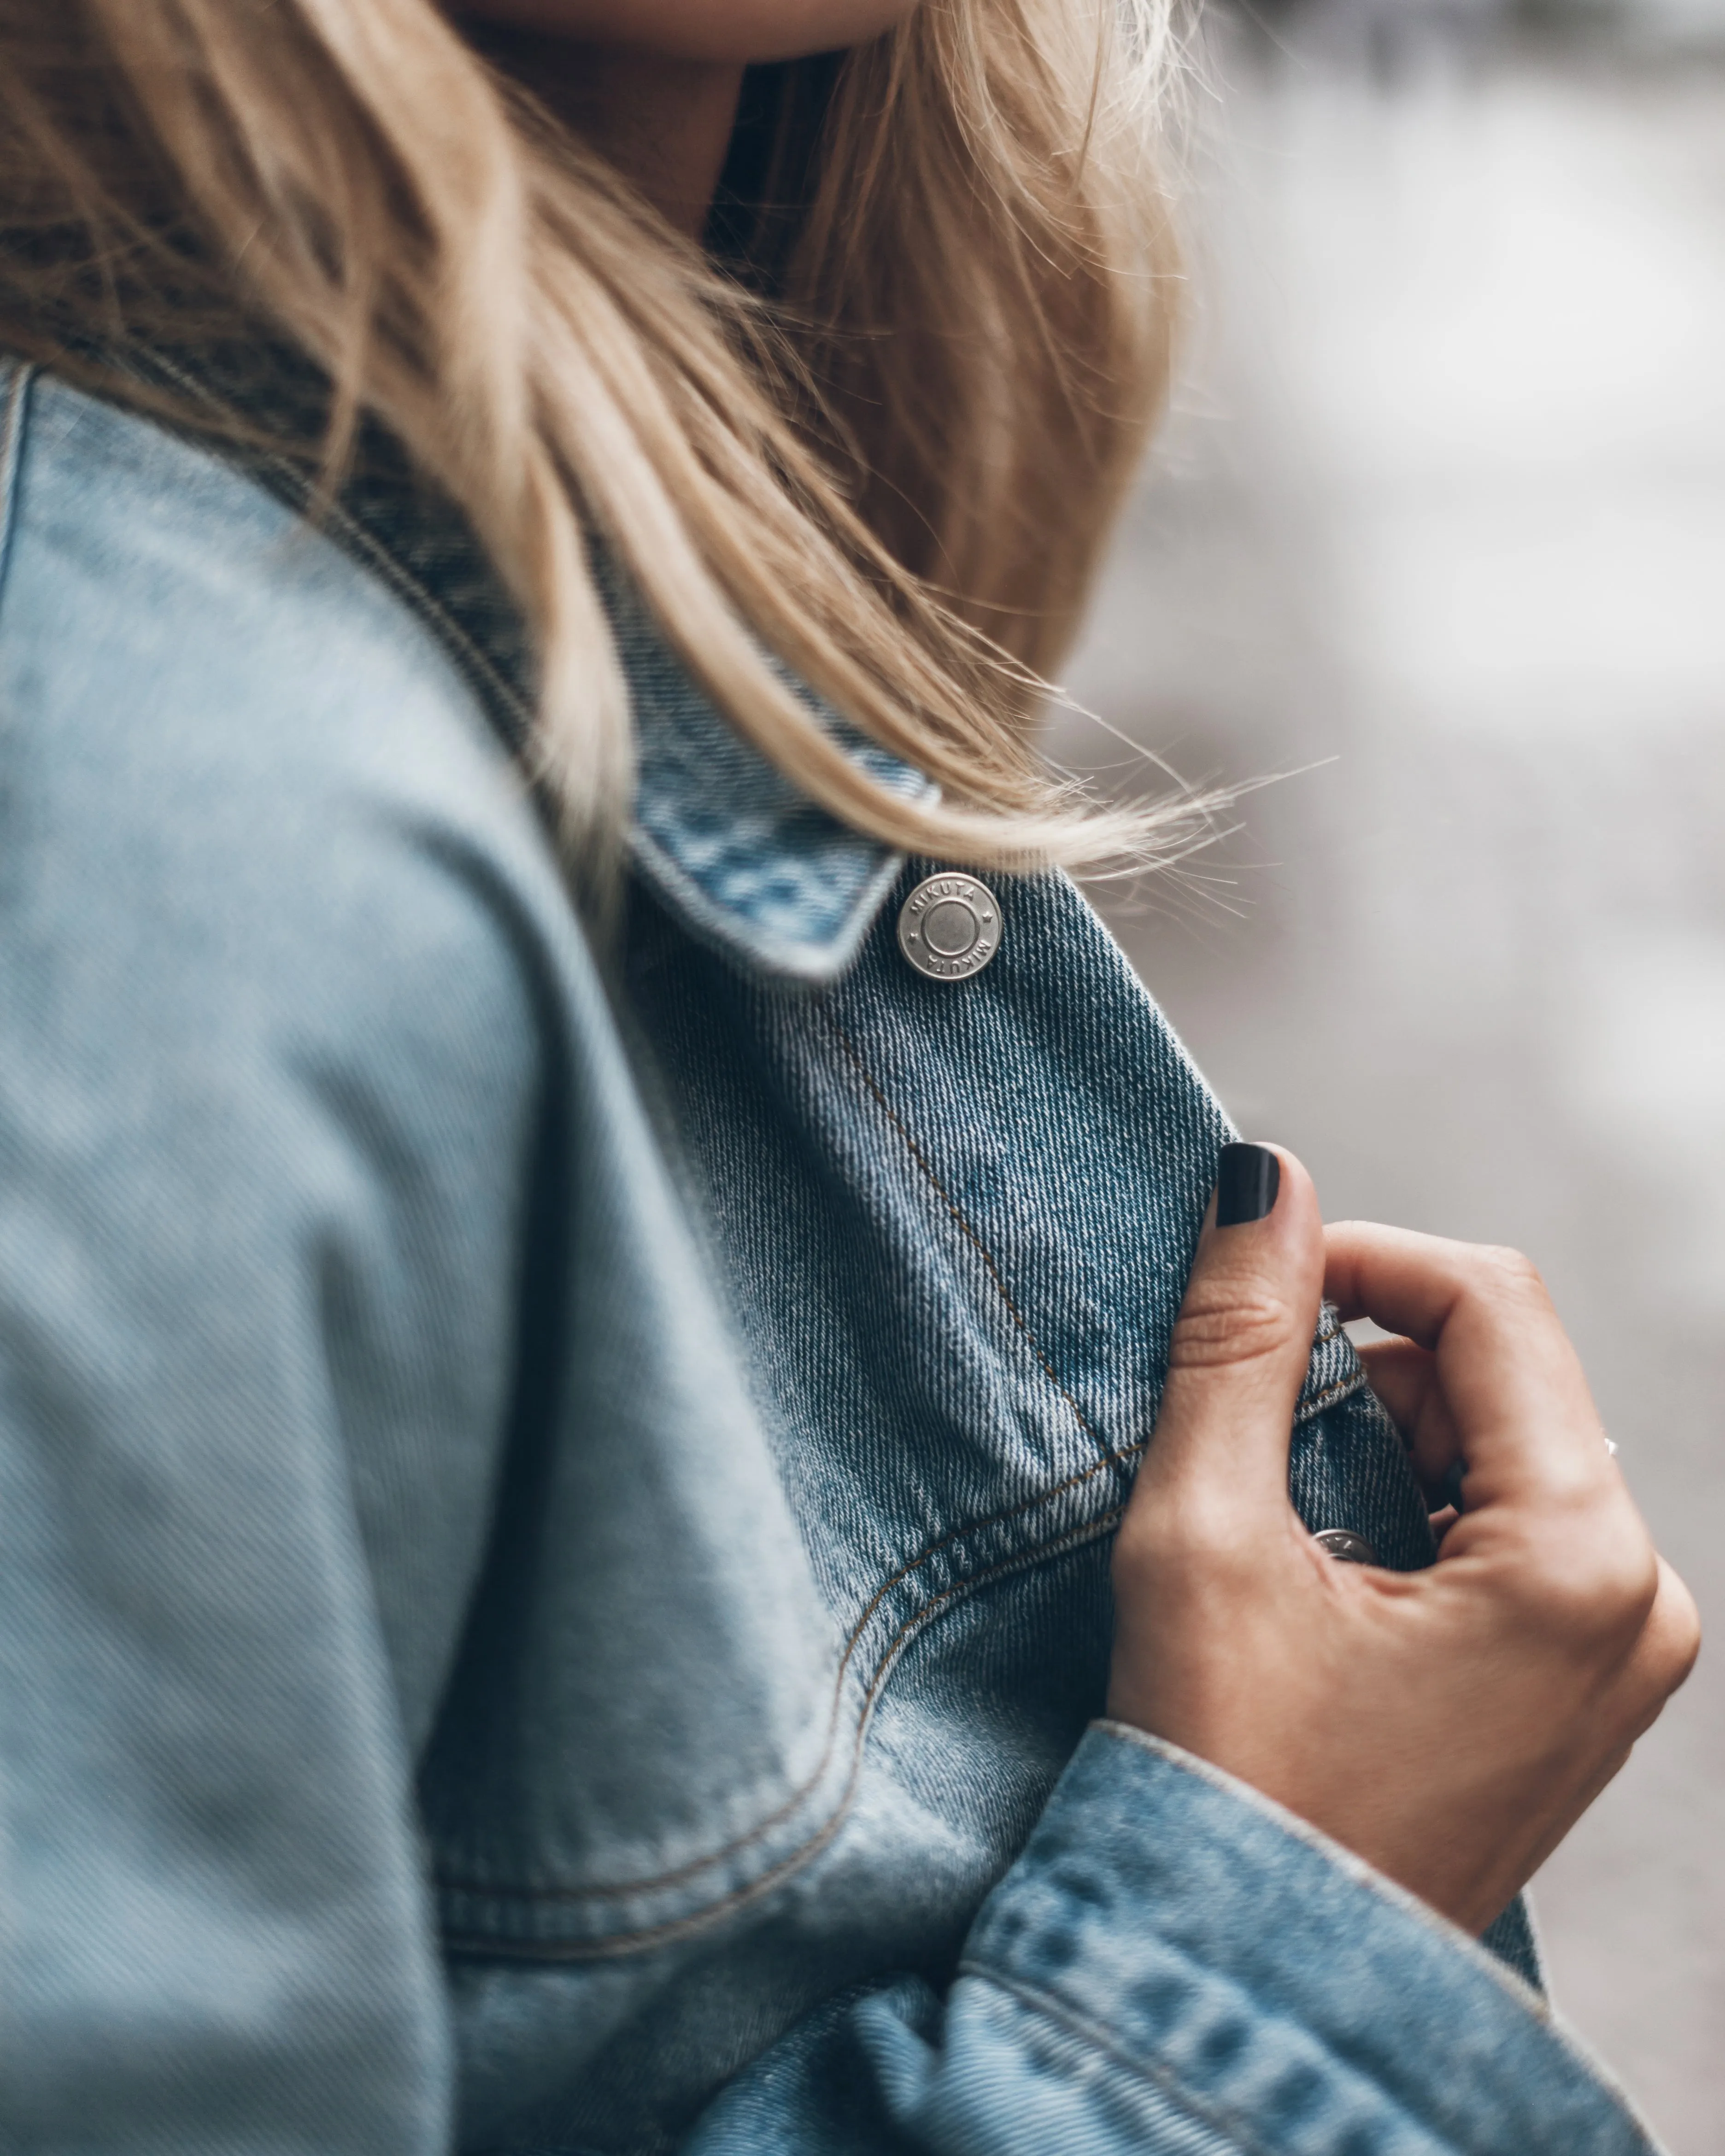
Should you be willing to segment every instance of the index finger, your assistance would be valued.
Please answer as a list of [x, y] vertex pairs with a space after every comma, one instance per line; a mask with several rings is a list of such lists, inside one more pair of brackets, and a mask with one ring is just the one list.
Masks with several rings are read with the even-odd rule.
[[1364, 1317], [1429, 1348], [1466, 1457], [1470, 1504], [1594, 1482], [1610, 1471], [1603, 1430], [1580, 1365], [1536, 1269], [1518, 1253], [1352, 1221], [1326, 1229], [1326, 1294], [1345, 1319]]

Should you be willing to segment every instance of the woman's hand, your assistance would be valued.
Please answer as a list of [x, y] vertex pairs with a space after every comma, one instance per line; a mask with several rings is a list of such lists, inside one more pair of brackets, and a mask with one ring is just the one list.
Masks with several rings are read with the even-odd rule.
[[[1206, 1758], [1275, 1798], [1476, 1934], [1496, 1917], [1616, 1771], [1693, 1664], [1700, 1634], [1692, 1597], [1657, 1554], [1608, 1448], [1583, 1374], [1535, 1270], [1516, 1255], [1356, 1223], [1324, 1230], [1310, 1178], [1292, 1156], [1278, 1152], [1279, 1184], [1265, 1217], [1218, 1227], [1214, 1200], [1176, 1331], [1158, 1428], [1120, 1532], [1112, 1568], [1118, 1613], [1109, 1712]], [[1367, 1352], [1371, 1374], [1430, 1491], [1461, 1460], [1463, 1502], [1431, 1569], [1409, 1575], [1334, 1561], [1314, 1543], [1288, 1502], [1286, 1476], [1291, 1419], [1325, 1287], [1346, 1317], [1367, 1317], [1403, 1337]], [[1256, 1148], [1238, 1148], [1228, 1166], [1250, 1185]]]

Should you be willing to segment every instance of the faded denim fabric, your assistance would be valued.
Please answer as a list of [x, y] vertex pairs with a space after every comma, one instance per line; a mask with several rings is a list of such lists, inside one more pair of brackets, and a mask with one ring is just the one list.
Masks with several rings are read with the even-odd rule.
[[[1106, 1722], [1088, 1732], [1018, 1862], [983, 1905], [946, 1999], [914, 1979], [834, 2001], [735, 2082], [709, 2113], [693, 2145], [701, 2156], [776, 2156], [800, 2149], [1111, 2153], [1127, 2149], [1201, 2156], [1270, 2148], [1298, 2156], [1358, 2150], [1412, 2156], [1461, 2148], [1589, 2149], [1624, 2146], [1622, 2113], [1554, 2024], [1530, 2028], [1505, 2006], [1526, 1996], [1490, 1955], [1435, 1926], [1420, 1904], [1269, 1800], [1160, 1740]], [[1446, 2005], [1440, 2024], [1427, 2019], [1434, 1978]]]
[[[621, 940], [596, 963], [510, 750], [526, 694], [519, 649], [482, 569], [398, 489], [360, 490], [324, 536], [251, 477], [146, 423], [13, 368], [0, 408], [0, 2131], [23, 2147], [218, 2156], [527, 2151], [1625, 2151], [1650, 2146], [1626, 2107], [1548, 2015], [1519, 1907], [1480, 1948], [1264, 1799], [1101, 1716], [1109, 1649], [1108, 1543], [1144, 1445], [1225, 1118], [1080, 896], [1060, 877], [1003, 880], [1000, 956], [973, 982], [924, 981], [896, 952], [896, 905], [920, 874], [812, 812], [726, 733], [624, 595], [614, 595], [643, 740], [634, 875]], [[1294, 1435], [1291, 1488], [1308, 1526], [1353, 1527], [1401, 1567], [1430, 1561], [1430, 1533], [1399, 1444], [1332, 1321], [1317, 1345]]]

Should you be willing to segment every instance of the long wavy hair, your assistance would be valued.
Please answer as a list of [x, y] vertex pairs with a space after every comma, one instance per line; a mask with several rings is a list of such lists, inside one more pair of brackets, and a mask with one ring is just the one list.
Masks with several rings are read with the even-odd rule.
[[[465, 516], [525, 616], [538, 660], [533, 763], [575, 858], [614, 860], [633, 778], [629, 696], [593, 571], [595, 540], [623, 563], [682, 659], [737, 730], [838, 818], [895, 844], [981, 866], [1157, 857], [1185, 834], [1190, 803], [1098, 806], [1050, 774], [1035, 747], [1045, 680], [1070, 643], [1096, 563], [1165, 390], [1178, 282], [1158, 138], [1173, 55], [1172, 0], [925, 0], [897, 28], [848, 54], [772, 71], [769, 155], [752, 201], [724, 206], [729, 246], [703, 249], [675, 232], [601, 155], [506, 78], [431, 0], [0, 0], [0, 344], [126, 397], [138, 394], [122, 357], [134, 341], [273, 342], [309, 358], [330, 388], [318, 453], [334, 485], [362, 422], [377, 422]], [[791, 677], [938, 783], [940, 796], [908, 803], [860, 771]]]

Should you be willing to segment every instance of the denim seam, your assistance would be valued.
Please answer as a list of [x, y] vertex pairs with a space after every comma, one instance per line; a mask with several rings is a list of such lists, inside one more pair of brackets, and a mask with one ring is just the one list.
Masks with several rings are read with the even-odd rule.
[[[822, 942], [796, 945], [764, 933], [711, 897], [684, 867], [675, 853], [634, 818], [628, 834], [630, 854], [704, 942], [730, 956], [740, 955], [767, 969], [814, 984], [826, 982], [850, 964], [901, 865], [901, 855], [890, 855], [870, 873], [838, 935]], [[438, 639], [485, 698], [501, 709], [506, 722], [493, 728], [531, 783], [531, 750], [535, 716], [527, 700], [419, 578], [335, 500], [318, 503], [317, 491], [290, 460], [255, 451], [250, 459], [255, 469], [270, 473], [280, 491], [308, 516], [316, 505], [345, 548], [362, 560]], [[151, 362], [177, 385], [210, 405], [218, 402], [198, 380], [157, 354]], [[925, 795], [939, 790], [928, 783]]]
[[[591, 1942], [503, 1939], [483, 1933], [444, 1933], [442, 1943], [447, 1952], [466, 1958], [499, 1960], [572, 1961], [618, 1958], [697, 1931], [753, 1901], [813, 1860], [832, 1840], [847, 1820], [855, 1795], [872, 1713], [908, 1640], [938, 1619], [950, 1605], [990, 1582], [1069, 1553], [1100, 1537], [1117, 1523], [1123, 1505], [1066, 1530], [1046, 1543], [1018, 1552], [942, 1591], [907, 1617], [886, 1646], [863, 1696], [845, 1786], [831, 1814], [809, 1837], [762, 1874], [701, 1908], [660, 1924]], [[672, 1873], [654, 1881], [607, 1888], [570, 1890], [459, 1887], [440, 1878], [435, 1883], [444, 1890], [501, 1901], [544, 1902], [654, 1890], [685, 1875]], [[732, 1846], [744, 1848], [764, 1829]], [[1108, 1463], [1100, 1461], [1081, 1481]]]
[[[838, 1731], [844, 1682], [857, 1645], [879, 1603], [892, 1588], [952, 1543], [1045, 1503], [1112, 1465], [1122, 1464], [1145, 1449], [1142, 1442], [1121, 1452], [1105, 1449], [1090, 1468], [1006, 1511], [965, 1526], [922, 1552], [878, 1589], [854, 1630], [838, 1670], [828, 1736], [817, 1770], [773, 1815], [743, 1837], [677, 1870], [647, 1880], [603, 1887], [550, 1889], [471, 1885], [440, 1877], [436, 1883], [444, 1891], [506, 1900], [572, 1901], [660, 1890], [725, 1860], [764, 1838], [819, 1786], [829, 1768]], [[331, 524], [388, 585], [480, 679], [524, 731], [531, 723], [526, 705], [481, 649], [430, 593], [364, 527], [332, 501], [326, 510]], [[1075, 1401], [1062, 1386], [1014, 1304], [990, 1254], [945, 1192], [839, 1028], [842, 1043], [922, 1168], [982, 1256], [1007, 1307], [1044, 1370], [1093, 1444], [1102, 1445]], [[992, 1567], [925, 1604], [889, 1645], [865, 1695], [858, 1738], [891, 1658], [906, 1630], [941, 1608], [953, 1594], [993, 1575]], [[287, 459], [264, 456], [258, 459], [305, 510], [315, 498], [311, 486]], [[814, 1854], [844, 1815], [850, 1796], [849, 1787], [831, 1823], [789, 1860], [793, 1864]], [[212, 401], [202, 384], [163, 360], [162, 371], [207, 402]], [[1099, 1532], [1119, 1515], [1117, 1508], [1091, 1527]], [[752, 1893], [778, 1874], [771, 1871], [743, 1892]], [[726, 1900], [701, 1913], [699, 1922], [729, 1905]]]
[[30, 390], [38, 369], [32, 364], [16, 363], [6, 387], [3, 414], [0, 414], [0, 598], [3, 596], [10, 557], [15, 517], [17, 484], [28, 420]]
[[[335, 501], [326, 501], [319, 506], [331, 527], [340, 531], [344, 544], [360, 555], [395, 593], [429, 627], [461, 665], [471, 670], [521, 731], [521, 742], [507, 744], [518, 751], [531, 728], [531, 715], [528, 705], [480, 647], [416, 577]], [[260, 451], [249, 451], [248, 460], [257, 470], [269, 472], [303, 515], [311, 515], [319, 492], [290, 460]], [[211, 410], [223, 411], [222, 402], [196, 376], [157, 352], [150, 353], [150, 365]]]
[[[763, 1838], [817, 1788], [829, 1767], [839, 1725], [845, 1681], [865, 1632], [883, 1599], [897, 1585], [955, 1543], [1001, 1525], [1048, 1503], [1091, 1481], [1110, 1466], [1125, 1466], [1145, 1450], [1147, 1440], [1122, 1452], [1108, 1454], [1068, 1478], [996, 1513], [973, 1522], [928, 1546], [886, 1579], [874, 1592], [849, 1635], [836, 1674], [827, 1737], [817, 1770], [773, 1813], [744, 1835], [671, 1871], [601, 1887], [564, 1888], [496, 1886], [439, 1875], [438, 1884], [446, 1891], [507, 1899], [572, 1902], [661, 1890], [735, 1855]], [[864, 1692], [865, 1706], [877, 1695], [881, 1676], [905, 1630], [958, 1591], [1022, 1558], [1029, 1560], [1058, 1546], [1060, 1537], [1011, 1555], [922, 1603], [884, 1650]], [[1082, 1526], [1082, 1531], [1105, 1527], [1117, 1518], [1122, 1507], [1117, 1507]]]
[[1606, 2090], [1640, 2128], [1651, 2148], [1659, 2144], [1634, 2100], [1606, 2064], [1599, 2060], [1543, 1995], [1476, 1938], [1303, 1816], [1291, 1811], [1260, 1789], [1168, 1739], [1109, 1717], [1093, 1724], [1117, 1742], [1128, 1743], [1260, 1812], [1284, 1833], [1315, 1853], [1389, 1907], [1414, 1922], [1500, 1989], [1565, 2056]]
[[980, 1257], [1004, 1306], [1050, 1385], [1070, 1409], [1081, 1430], [1106, 1459], [1117, 1456], [1094, 1428], [1074, 1396], [1063, 1383], [1008, 1288], [998, 1265], [981, 1236], [944, 1186], [925, 1153], [887, 1099], [843, 1024], [829, 1006], [822, 1005], [823, 1012], [855, 1070], [909, 1152], [912, 1159], [960, 1230]]
[[1245, 2156], [1274, 2156], [1274, 2152], [1233, 2109], [1216, 2106], [1192, 2091], [1178, 2072], [1166, 2064], [1128, 2050], [1113, 2033], [1053, 1994], [969, 1958], [962, 1958], [957, 1972], [1010, 1996], [1026, 2010], [1054, 2024], [1101, 2053], [1137, 2078], [1148, 2082], [1200, 2127], [1226, 2135]]
[[1491, 1979], [1542, 2027], [1558, 2034], [1558, 2024], [1549, 2001], [1471, 1934], [1322, 1829], [1257, 1787], [1168, 1738], [1106, 1717], [1096, 1725], [1114, 1739], [1145, 1750], [1183, 1774], [1260, 1812], [1290, 1839], [1295, 1840], [1382, 1902], [1467, 1958], [1476, 1970]]
[[[1260, 1790], [1169, 1741], [1128, 1724], [1108, 1719], [1093, 1725], [1118, 1741], [1130, 1742], [1265, 1814], [1279, 1827], [1390, 1907], [1413, 1918], [1500, 1987], [1547, 2038], [1614, 2097], [1655, 2148], [1657, 2144], [1634, 2100], [1613, 2074], [1541, 1995], [1476, 1939], [1353, 1851]], [[1172, 2093], [1178, 2074], [1123, 2051], [1105, 2029], [1055, 1997], [1006, 1976], [983, 1964], [961, 1959], [959, 1970], [1019, 1997], [1026, 2005], [1065, 2024]], [[1371, 2085], [1398, 2116], [1418, 2126], [1426, 2123], [1366, 2063], [1351, 2057], [1347, 2051], [1325, 2041], [1325, 2051], [1343, 2069]], [[1213, 2110], [1178, 2082], [1179, 2099], [1195, 2117], [1239, 2134], [1246, 2131], [1232, 2112]]]
[[1363, 1370], [1332, 1384], [1300, 1407], [1295, 1418], [1296, 1423], [1309, 1419], [1326, 1408], [1359, 1391], [1366, 1382]]
[[[892, 854], [880, 862], [869, 878], [839, 937], [820, 946], [818, 965], [799, 957], [799, 947], [760, 933], [751, 922], [747, 933], [739, 933], [739, 915], [716, 901], [690, 875], [674, 850], [632, 817], [628, 837], [630, 853], [704, 942], [727, 954], [741, 954], [770, 969], [814, 980], [830, 978], [852, 959], [897, 874], [903, 856]], [[327, 509], [331, 525], [424, 622], [507, 715], [508, 726], [501, 730], [505, 746], [532, 777], [527, 754], [534, 728], [533, 713], [524, 698], [424, 584], [401, 565], [388, 548], [336, 503]], [[296, 485], [307, 507], [312, 496], [290, 466], [282, 462], [276, 466], [284, 480]]]

